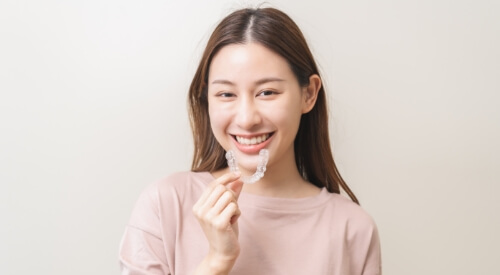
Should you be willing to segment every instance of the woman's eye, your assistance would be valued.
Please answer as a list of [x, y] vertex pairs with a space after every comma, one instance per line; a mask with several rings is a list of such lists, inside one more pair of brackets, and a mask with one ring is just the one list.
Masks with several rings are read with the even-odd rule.
[[222, 93], [218, 93], [217, 96], [220, 97], [226, 98], [231, 97], [235, 96], [234, 95], [234, 94], [227, 92], [220, 92]]
[[269, 90], [265, 90], [259, 93], [260, 96], [270, 96], [278, 93], [274, 92], [276, 91]]

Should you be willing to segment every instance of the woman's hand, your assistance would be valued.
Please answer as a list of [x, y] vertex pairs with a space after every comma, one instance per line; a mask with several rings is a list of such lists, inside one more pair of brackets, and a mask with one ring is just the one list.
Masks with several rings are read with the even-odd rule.
[[243, 183], [239, 179], [241, 174], [237, 173], [228, 173], [213, 181], [207, 188], [193, 207], [193, 212], [200, 224], [209, 243], [209, 253], [198, 268], [196, 274], [227, 274], [231, 269], [240, 252], [240, 248], [238, 240], [238, 231], [237, 220], [241, 213], [238, 206], [237, 201], [242, 188]]

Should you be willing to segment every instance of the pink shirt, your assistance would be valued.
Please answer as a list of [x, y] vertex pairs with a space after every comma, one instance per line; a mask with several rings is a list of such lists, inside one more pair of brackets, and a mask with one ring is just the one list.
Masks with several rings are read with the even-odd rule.
[[[309, 274], [363, 275], [381, 274], [381, 259], [379, 239], [376, 225], [370, 216], [359, 206], [341, 195], [329, 193], [323, 188], [317, 196], [298, 199], [277, 198], [257, 196], [242, 192], [237, 203], [242, 213], [238, 221], [241, 252], [230, 274], [246, 275]], [[192, 213], [192, 207], [210, 182], [215, 179], [209, 172], [182, 172], [170, 176], [150, 186], [139, 198], [123, 237], [120, 248], [120, 261], [123, 274], [192, 274], [198, 265], [208, 253], [208, 243], [198, 222]]]

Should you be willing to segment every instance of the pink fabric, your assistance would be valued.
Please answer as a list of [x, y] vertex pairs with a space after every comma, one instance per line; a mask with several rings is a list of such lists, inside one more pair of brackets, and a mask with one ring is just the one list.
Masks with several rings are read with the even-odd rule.
[[[291, 199], [264, 197], [241, 193], [238, 203], [242, 213], [239, 219], [239, 239], [241, 247], [241, 253], [231, 273], [240, 275], [271, 274], [301, 275], [308, 274], [363, 275], [381, 274], [381, 259], [379, 239], [376, 226], [372, 219], [362, 208], [341, 195], [329, 193], [324, 188], [317, 196], [299, 199]], [[200, 226], [192, 213], [192, 207], [206, 187], [215, 178], [209, 173], [182, 172], [172, 175], [150, 186], [140, 197], [136, 205], [122, 240], [120, 250], [120, 260], [123, 274], [192, 274], [207, 253], [208, 243]]]

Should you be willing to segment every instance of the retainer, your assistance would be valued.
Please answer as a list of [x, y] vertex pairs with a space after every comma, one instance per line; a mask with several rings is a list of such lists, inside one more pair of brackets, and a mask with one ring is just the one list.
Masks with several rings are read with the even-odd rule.
[[[268, 161], [269, 155], [269, 151], [266, 149], [261, 149], [259, 153], [260, 160], [255, 173], [251, 176], [245, 176], [241, 177], [241, 180], [246, 184], [252, 184], [256, 182], [261, 179], [264, 175]], [[228, 150], [225, 156], [227, 160], [227, 162], [231, 172], [238, 172], [239, 170], [235, 156], [234, 152], [232, 150]]]

